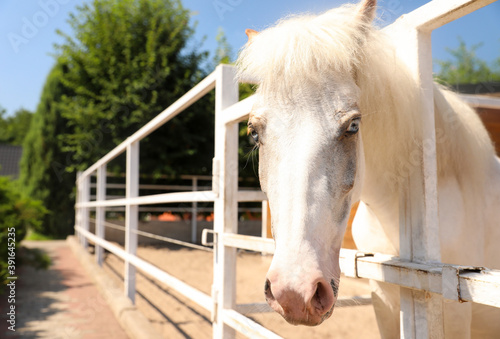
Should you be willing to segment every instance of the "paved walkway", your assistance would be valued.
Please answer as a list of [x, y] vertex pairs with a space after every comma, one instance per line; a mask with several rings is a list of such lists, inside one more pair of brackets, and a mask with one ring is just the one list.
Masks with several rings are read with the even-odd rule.
[[37, 270], [29, 266], [23, 266], [18, 269], [18, 278], [16, 282], [16, 332], [8, 331], [7, 314], [9, 305], [5, 294], [0, 295], [1, 315], [0, 338], [40, 338], [63, 339], [116, 339], [129, 338], [120, 326], [106, 302], [71, 250], [66, 241], [57, 241], [23, 242], [23, 246], [42, 249], [51, 257], [52, 264], [48, 270]]

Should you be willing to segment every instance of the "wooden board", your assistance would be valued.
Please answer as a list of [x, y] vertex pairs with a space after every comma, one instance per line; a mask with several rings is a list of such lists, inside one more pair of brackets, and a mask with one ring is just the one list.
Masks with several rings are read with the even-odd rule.
[[500, 156], [500, 109], [482, 108], [476, 108], [479, 115], [490, 135], [494, 143], [496, 151], [496, 154]]

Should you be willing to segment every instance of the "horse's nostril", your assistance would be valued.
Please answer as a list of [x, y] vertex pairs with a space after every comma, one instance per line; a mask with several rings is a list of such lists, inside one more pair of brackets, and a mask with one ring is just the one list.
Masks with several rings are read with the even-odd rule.
[[266, 299], [274, 300], [274, 297], [271, 290], [271, 284], [269, 280], [270, 279], [266, 279], [265, 284], [265, 295]]
[[318, 283], [314, 297], [315, 298], [319, 301], [320, 301], [321, 297], [320, 293], [321, 285]]
[[315, 292], [311, 300], [311, 304], [318, 313], [322, 315], [328, 312], [332, 308], [334, 300], [334, 292], [331, 285], [330, 285], [325, 281], [321, 281], [317, 283]]
[[323, 293], [322, 290], [322, 285], [319, 283], [318, 282], [316, 289], [312, 302], [313, 306], [315, 306], [318, 310], [322, 310], [324, 308], [322, 304], [323, 304], [322, 297]]

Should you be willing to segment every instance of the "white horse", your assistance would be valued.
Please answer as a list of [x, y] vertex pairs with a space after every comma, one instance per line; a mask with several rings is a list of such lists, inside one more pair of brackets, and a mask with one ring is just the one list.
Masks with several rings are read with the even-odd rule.
[[[249, 40], [238, 58], [239, 73], [259, 80], [255, 104], [248, 123], [249, 133], [259, 146], [259, 174], [261, 186], [269, 199], [276, 250], [265, 283], [266, 298], [271, 307], [292, 324], [318, 325], [331, 315], [337, 296], [340, 275], [339, 252], [351, 206], [361, 200], [353, 227], [354, 239], [359, 250], [399, 255], [399, 195], [405, 188], [404, 182], [416, 164], [410, 158], [421, 146], [420, 99], [421, 91], [385, 36], [371, 25], [375, 12], [375, 0], [365, 0], [356, 6], [344, 6], [317, 16], [300, 16], [288, 18], [261, 32], [247, 30]], [[435, 84], [434, 91], [438, 176], [440, 240], [442, 259], [445, 263], [500, 268], [500, 165], [487, 132], [475, 112], [449, 91]], [[443, 304], [446, 337], [500, 337], [500, 316], [494, 308], [468, 303], [447, 302]], [[373, 282], [373, 301], [381, 334], [387, 338], [399, 336], [399, 286]]]

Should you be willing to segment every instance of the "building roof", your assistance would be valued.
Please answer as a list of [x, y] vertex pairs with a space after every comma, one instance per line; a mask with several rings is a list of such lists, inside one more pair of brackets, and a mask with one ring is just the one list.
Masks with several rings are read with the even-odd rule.
[[11, 176], [16, 179], [19, 175], [20, 169], [20, 162], [23, 150], [22, 146], [6, 145], [0, 145], [0, 176]]
[[487, 96], [500, 97], [500, 82], [482, 82], [475, 84], [457, 84], [450, 87], [457, 92], [465, 94], [485, 95]]
[[471, 107], [478, 108], [496, 110], [500, 112], [500, 96], [496, 97], [497, 96], [478, 95], [468, 94], [460, 94], [460, 98], [470, 105]]

